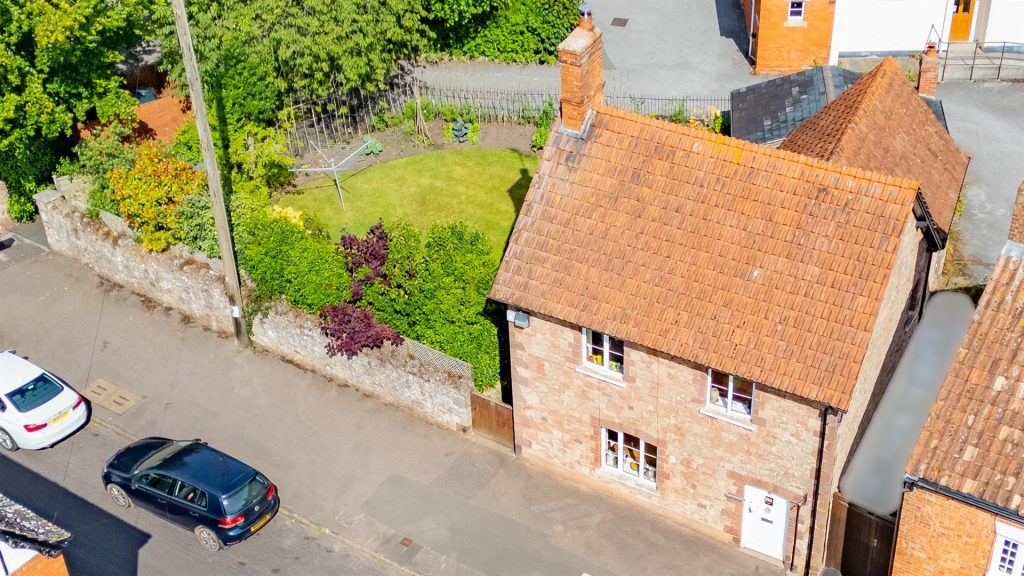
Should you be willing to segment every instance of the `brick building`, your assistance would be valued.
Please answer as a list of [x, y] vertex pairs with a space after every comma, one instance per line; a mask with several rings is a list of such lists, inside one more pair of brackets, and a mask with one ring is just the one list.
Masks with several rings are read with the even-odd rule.
[[999, 51], [1002, 43], [1024, 43], [1024, 28], [1020, 25], [1024, 0], [739, 0], [748, 36], [747, 55], [754, 61], [757, 73], [787, 73], [825, 64], [837, 65], [842, 57], [883, 56], [909, 56], [921, 51], [926, 41], [939, 41], [944, 51], [952, 43], [972, 41], [991, 44], [990, 48]]
[[787, 73], [829, 63], [835, 7], [835, 0], [740, 0], [749, 36], [748, 56], [755, 62], [757, 73]]
[[61, 551], [71, 538], [70, 534], [17, 503], [0, 494], [0, 566], [5, 574], [13, 576], [67, 576], [68, 572]]
[[[929, 245], [938, 241], [921, 193], [958, 196], [962, 176], [954, 191], [926, 186], [924, 182], [758, 145], [604, 106], [600, 36], [586, 12], [571, 36], [558, 47], [562, 81], [561, 112], [519, 216], [491, 295], [509, 306], [516, 451], [541, 467], [736, 543], [796, 573], [816, 573], [822, 564], [829, 503], [865, 418], [891, 374], [915, 323], [926, 284]], [[884, 68], [825, 107], [829, 125], [809, 122], [820, 135], [804, 132], [800, 141], [812, 152], [855, 149], [846, 137], [873, 100], [892, 97], [884, 91], [890, 70]], [[923, 155], [932, 143], [903, 143]], [[914, 131], [897, 124], [889, 133], [908, 135]], [[908, 84], [909, 96], [929, 113]]]
[[908, 489], [901, 506], [892, 576], [920, 576], [942, 574], [946, 576], [1017, 575], [1024, 573], [1024, 491], [1019, 483], [1024, 477], [1024, 285], [1024, 185], [1020, 186], [1009, 237], [996, 264], [971, 325], [916, 446], [908, 471]]

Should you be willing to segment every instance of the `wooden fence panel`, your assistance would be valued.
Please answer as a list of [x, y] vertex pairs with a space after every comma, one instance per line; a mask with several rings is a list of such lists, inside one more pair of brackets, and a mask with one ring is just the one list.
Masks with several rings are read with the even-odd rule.
[[844, 576], [888, 576], [895, 537], [895, 522], [890, 518], [880, 517], [849, 503], [838, 492], [833, 499], [826, 551], [825, 566], [839, 569]]
[[471, 399], [472, 422], [474, 431], [511, 449], [514, 447], [513, 421], [513, 414], [512, 407], [502, 403], [493, 401], [473, 392]]

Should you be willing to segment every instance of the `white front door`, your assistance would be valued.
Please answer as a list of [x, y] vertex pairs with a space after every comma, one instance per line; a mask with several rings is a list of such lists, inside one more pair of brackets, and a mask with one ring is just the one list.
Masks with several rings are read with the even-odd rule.
[[788, 522], [789, 510], [789, 501], [762, 489], [747, 485], [744, 489], [744, 504], [741, 528], [740, 546], [783, 561]]

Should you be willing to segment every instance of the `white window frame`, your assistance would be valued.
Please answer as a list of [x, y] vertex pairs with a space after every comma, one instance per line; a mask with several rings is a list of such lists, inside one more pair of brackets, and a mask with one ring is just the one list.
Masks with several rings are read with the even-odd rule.
[[[596, 368], [618, 376], [624, 375], [625, 361], [625, 342], [620, 339], [612, 337], [607, 334], [588, 328], [581, 328], [582, 339], [581, 360], [584, 366]], [[601, 364], [591, 361], [591, 334], [597, 334], [602, 336], [601, 358], [602, 358]], [[619, 366], [619, 370], [615, 370], [612, 366], [612, 362], [610, 358], [610, 346], [612, 339], [620, 342], [622, 346], [622, 359]]]
[[[1024, 576], [1024, 529], [997, 521], [995, 525], [996, 535], [991, 555], [990, 564], [986, 576]], [[1004, 549], [1012, 547], [1012, 555], [1010, 559], [1009, 570], [1005, 569]]]
[[[789, 5], [787, 10], [788, 21], [804, 21], [806, 6], [806, 0], [789, 0]], [[794, 4], [799, 4], [798, 14], [794, 15]]]
[[[601, 428], [601, 458], [602, 468], [609, 469], [626, 476], [635, 481], [639, 481], [651, 486], [657, 486], [658, 465], [662, 457], [656, 445], [648, 443], [638, 436], [629, 434], [640, 441], [639, 454], [639, 461], [633, 460], [625, 450], [625, 433], [616, 429]], [[609, 432], [614, 433], [617, 438], [616, 442], [617, 446], [614, 451], [609, 450]], [[647, 463], [647, 456], [654, 458], [655, 464], [652, 469]], [[638, 464], [636, 473], [630, 471], [629, 466], [632, 462]], [[648, 448], [653, 448], [654, 454], [648, 454]], [[649, 470], [654, 470], [649, 474]]]
[[[734, 376], [721, 371], [714, 370], [713, 368], [707, 368], [706, 405], [708, 409], [717, 411], [728, 416], [741, 419], [750, 420], [755, 409], [756, 383], [751, 380], [751, 393], [749, 398], [750, 404], [749, 412], [745, 412], [734, 408], [735, 405], [743, 405], [735, 400], [735, 397], [746, 398], [746, 396], [736, 393], [734, 387]], [[713, 385], [712, 374], [715, 372], [728, 376], [728, 385], [725, 398], [726, 407], [712, 401], [712, 389], [719, 385]]]

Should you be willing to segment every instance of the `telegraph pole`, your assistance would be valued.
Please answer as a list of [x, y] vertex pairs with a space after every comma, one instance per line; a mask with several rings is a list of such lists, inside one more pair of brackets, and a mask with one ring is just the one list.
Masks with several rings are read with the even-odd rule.
[[[219, 247], [224, 268], [225, 281], [228, 289], [228, 296], [236, 341], [240, 347], [248, 347], [248, 338], [244, 319], [241, 313], [242, 297], [239, 277], [227, 212], [225, 205], [218, 165], [206, 109], [203, 91], [196, 60], [184, 0], [171, 0], [180, 48], [202, 151], [211, 202], [213, 209]], [[226, 130], [227, 126], [222, 126], [221, 130]]]

